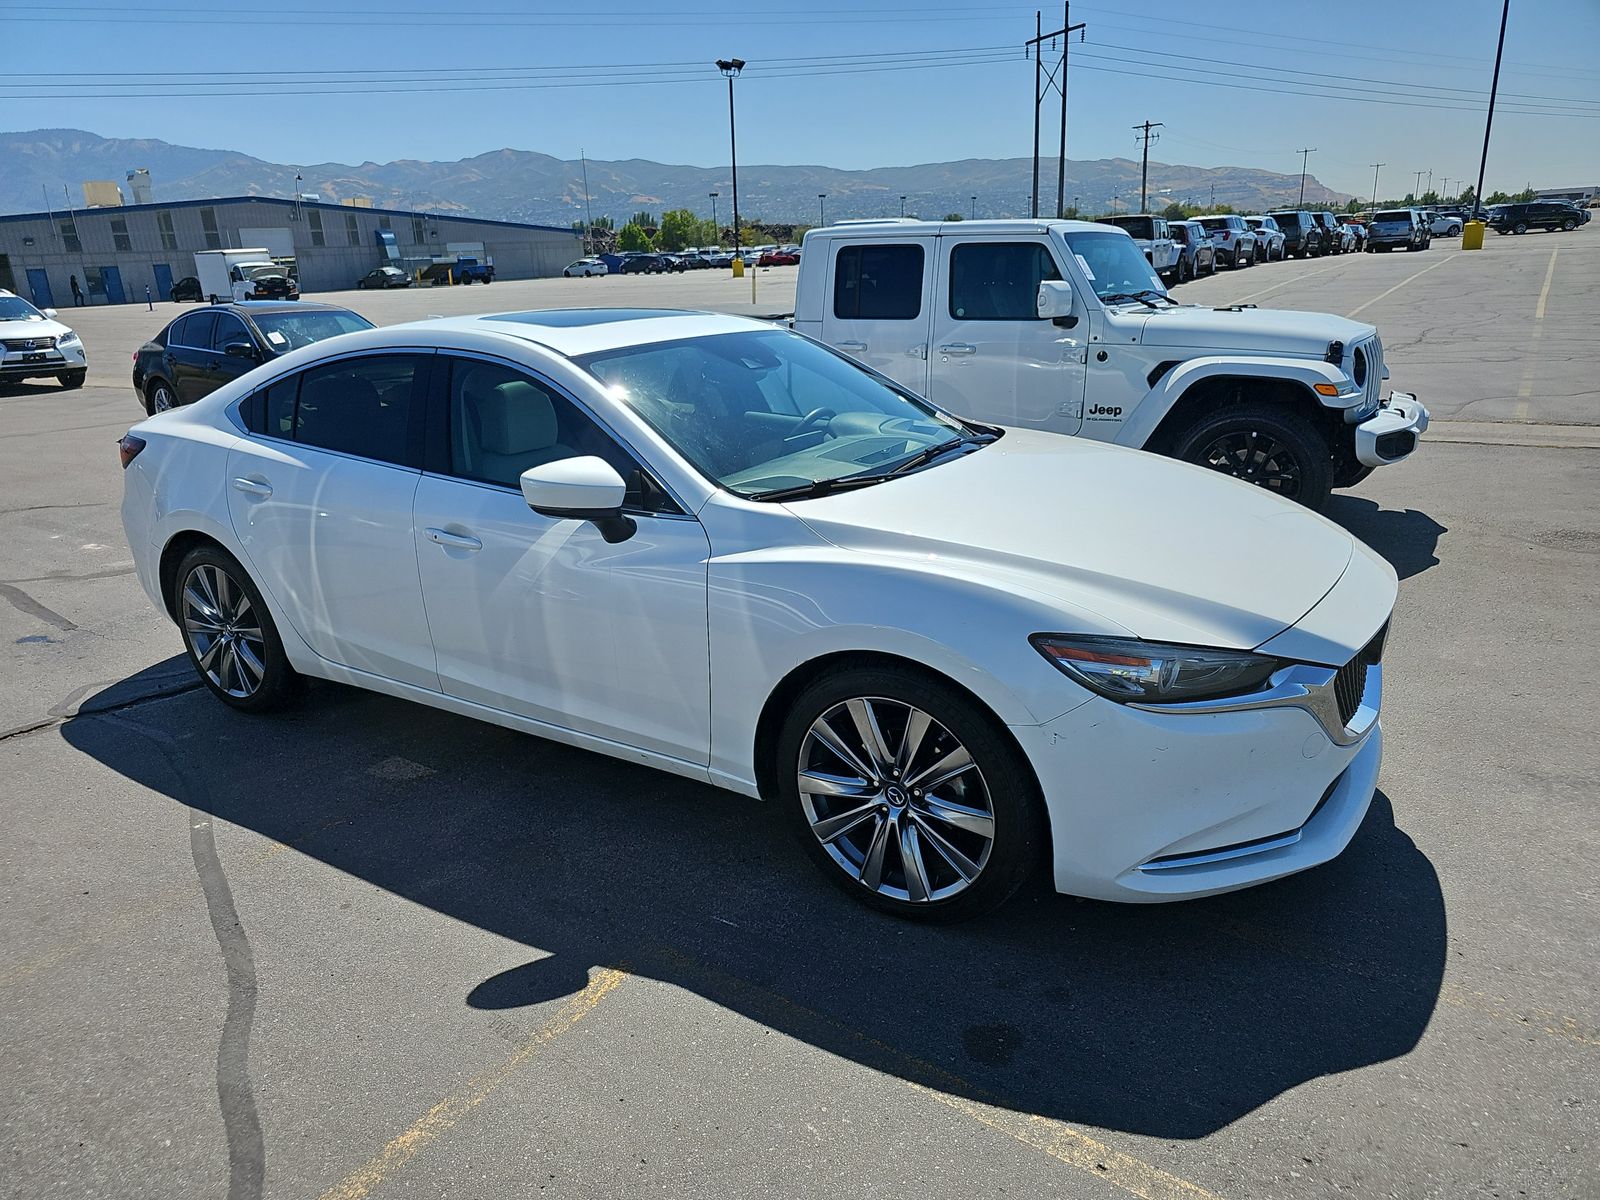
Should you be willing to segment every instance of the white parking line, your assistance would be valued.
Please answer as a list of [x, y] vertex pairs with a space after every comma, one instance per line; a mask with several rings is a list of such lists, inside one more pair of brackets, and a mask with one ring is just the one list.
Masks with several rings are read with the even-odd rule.
[[1528, 346], [1523, 376], [1518, 394], [1518, 399], [1513, 418], [1521, 422], [1528, 419], [1535, 372], [1538, 359], [1537, 352], [1543, 331], [1543, 321], [1554, 275], [1559, 247], [1552, 250], [1544, 283], [1538, 299], [1534, 316], [1534, 326]]
[[1458, 251], [1438, 262], [1415, 273], [1346, 314], [1347, 318], [1353, 318], [1372, 305], [1387, 297], [1422, 275], [1451, 261], [1462, 252]]
[[1298, 275], [1259, 291], [1251, 293], [1237, 299], [1234, 303], [1243, 303], [1271, 293], [1284, 287], [1289, 286], [1331, 271], [1340, 264], [1336, 263], [1304, 275]]

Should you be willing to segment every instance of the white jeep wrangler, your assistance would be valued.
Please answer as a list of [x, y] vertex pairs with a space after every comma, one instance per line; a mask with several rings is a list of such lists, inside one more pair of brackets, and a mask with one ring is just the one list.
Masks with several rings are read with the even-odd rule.
[[1411, 394], [1381, 395], [1387, 373], [1376, 328], [1328, 314], [1180, 305], [1172, 300], [1142, 252], [1124, 231], [1092, 222], [1031, 220], [933, 222], [890, 220], [811, 229], [806, 235], [797, 288], [794, 328], [833, 346], [957, 415], [984, 422], [1085, 436], [1161, 453], [1228, 473], [1319, 509], [1333, 488], [1355, 485], [1375, 468], [1410, 456], [1428, 423], [1428, 410]]

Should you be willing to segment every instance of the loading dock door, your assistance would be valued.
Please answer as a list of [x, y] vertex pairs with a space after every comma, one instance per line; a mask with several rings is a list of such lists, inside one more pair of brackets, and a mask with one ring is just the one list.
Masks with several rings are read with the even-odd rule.
[[29, 268], [27, 274], [32, 301], [37, 308], [54, 307], [53, 295], [47, 272], [43, 269]]

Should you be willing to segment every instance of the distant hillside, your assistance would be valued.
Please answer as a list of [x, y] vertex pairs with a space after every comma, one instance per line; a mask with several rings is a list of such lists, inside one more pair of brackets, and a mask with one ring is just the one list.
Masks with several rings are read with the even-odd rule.
[[[384, 206], [563, 225], [582, 218], [584, 211], [580, 164], [532, 151], [504, 149], [453, 162], [402, 160], [387, 163], [291, 165], [271, 163], [234, 150], [199, 149], [152, 139], [108, 139], [77, 129], [0, 133], [0, 212], [19, 212], [62, 207], [64, 184], [73, 205], [82, 205], [81, 180], [123, 180], [128, 169], [150, 168], [156, 201], [238, 195], [292, 196], [298, 171], [301, 189], [334, 201], [361, 194]], [[954, 211], [981, 216], [1027, 215], [1031, 165], [1027, 158], [981, 159], [854, 171], [811, 165], [740, 164], [740, 211], [748, 218], [779, 222], [811, 222], [818, 216], [818, 193], [826, 192], [829, 219], [899, 214], [902, 194], [907, 214], [935, 218]], [[720, 191], [719, 214], [725, 223], [731, 214], [731, 189], [727, 167], [697, 167], [633, 160], [587, 162], [592, 213], [622, 222], [634, 211], [685, 207], [707, 214], [710, 191]], [[1207, 167], [1150, 163], [1151, 208], [1176, 200], [1226, 204], [1249, 210], [1282, 205], [1298, 196], [1300, 177], [1239, 167]], [[1125, 209], [1138, 206], [1139, 163], [1121, 158], [1067, 163], [1068, 204], [1075, 195], [1087, 213], [1107, 211], [1116, 195]], [[1339, 205], [1351, 198], [1306, 178], [1307, 205]], [[1041, 171], [1042, 209], [1055, 204], [1054, 160]]]

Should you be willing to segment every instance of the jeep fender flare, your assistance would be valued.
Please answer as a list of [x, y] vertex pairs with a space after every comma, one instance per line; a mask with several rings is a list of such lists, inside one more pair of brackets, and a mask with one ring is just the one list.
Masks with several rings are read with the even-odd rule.
[[1351, 382], [1339, 366], [1319, 360], [1257, 356], [1243, 357], [1205, 356], [1186, 360], [1165, 373], [1134, 409], [1113, 440], [1116, 444], [1138, 449], [1147, 444], [1170, 412], [1193, 387], [1207, 380], [1226, 378], [1252, 379], [1293, 384], [1302, 389], [1307, 400], [1316, 406], [1339, 410], [1360, 402], [1361, 396], [1322, 397], [1315, 390], [1316, 383], [1331, 384], [1340, 389], [1350, 388]]

